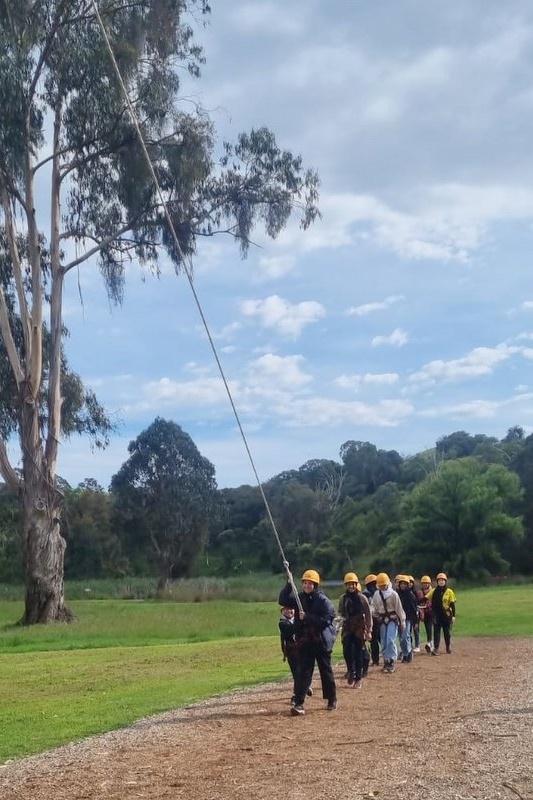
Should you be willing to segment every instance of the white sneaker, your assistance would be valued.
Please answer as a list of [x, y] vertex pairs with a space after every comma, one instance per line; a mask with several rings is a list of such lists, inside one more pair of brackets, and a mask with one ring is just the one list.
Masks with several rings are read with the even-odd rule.
[[413, 650], [414, 653], [419, 653], [421, 652], [420, 647], [415, 647]]

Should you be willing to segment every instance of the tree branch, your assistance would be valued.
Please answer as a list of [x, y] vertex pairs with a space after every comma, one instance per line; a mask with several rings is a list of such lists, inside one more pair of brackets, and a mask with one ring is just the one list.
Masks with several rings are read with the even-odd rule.
[[0, 439], [0, 473], [11, 490], [17, 490], [20, 488], [22, 481], [17, 473], [10, 464], [5, 443]]

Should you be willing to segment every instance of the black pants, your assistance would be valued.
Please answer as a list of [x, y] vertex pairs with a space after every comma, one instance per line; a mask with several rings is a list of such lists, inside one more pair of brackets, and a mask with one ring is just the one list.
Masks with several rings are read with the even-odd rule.
[[431, 614], [426, 613], [423, 620], [426, 634], [426, 641], [431, 643], [433, 639], [433, 620]]
[[357, 680], [361, 679], [364, 666], [363, 650], [364, 646], [363, 641], [358, 637], [352, 634], [345, 634], [342, 639], [343, 654], [349, 676]]
[[299, 649], [299, 669], [296, 681], [295, 692], [295, 701], [296, 705], [303, 705], [307, 691], [311, 683], [315, 662], [319, 670], [322, 686], [323, 697], [329, 701], [336, 701], [336, 686], [331, 663], [331, 651], [326, 651], [320, 643], [315, 643], [301, 642]]
[[372, 664], [377, 665], [379, 664], [380, 648], [380, 627], [375, 620], [374, 622], [371, 639], [370, 646]]
[[295, 695], [297, 686], [297, 682], [300, 668], [300, 662], [298, 652], [295, 647], [291, 647], [286, 649], [286, 657], [293, 679], [293, 696]]
[[434, 633], [434, 649], [436, 650], [439, 648], [441, 636], [441, 630], [442, 632], [447, 649], [450, 649], [451, 637], [451, 619], [446, 616], [435, 615], [433, 619]]

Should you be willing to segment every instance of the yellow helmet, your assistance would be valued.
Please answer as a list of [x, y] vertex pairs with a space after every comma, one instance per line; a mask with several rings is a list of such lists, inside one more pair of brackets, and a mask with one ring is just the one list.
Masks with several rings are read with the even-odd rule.
[[401, 574], [397, 574], [395, 577], [395, 582], [399, 582], [400, 580], [404, 578], [405, 577]]
[[343, 580], [344, 584], [351, 582], [358, 584], [359, 582], [358, 576], [353, 572], [349, 572], [347, 573], [346, 573]]
[[398, 582], [402, 582], [409, 583], [409, 576], [408, 576], [404, 574], [401, 574], [397, 576], [396, 579]]
[[377, 586], [385, 588], [390, 582], [389, 576], [385, 573], [381, 572], [377, 574], [376, 579]]
[[317, 571], [312, 569], [308, 569], [303, 573], [301, 581], [310, 581], [318, 585], [320, 584], [320, 576]]
[[376, 582], [377, 575], [371, 573], [366, 576], [364, 580], [365, 585], [368, 585], [369, 583]]
[[431, 578], [427, 575], [425, 575], [421, 577], [420, 582], [422, 584], [426, 584], [424, 583], [431, 584]]
[[441, 579], [448, 580], [447, 575], [443, 572], [439, 572], [437, 575], [437, 580]]
[[412, 575], [408, 575], [407, 577], [409, 582], [414, 584], [415, 582], [415, 580], [413, 576]]

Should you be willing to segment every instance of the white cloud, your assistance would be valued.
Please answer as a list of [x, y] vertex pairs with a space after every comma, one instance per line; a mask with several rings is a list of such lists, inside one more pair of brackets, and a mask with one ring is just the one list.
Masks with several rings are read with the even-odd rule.
[[507, 399], [499, 401], [477, 399], [457, 404], [443, 405], [439, 407], [429, 408], [420, 412], [420, 415], [427, 418], [438, 417], [460, 419], [460, 418], [483, 419], [488, 419], [495, 418], [501, 411], [507, 407], [523, 403], [530, 403], [533, 399], [533, 393], [523, 393]]
[[333, 380], [333, 384], [343, 389], [358, 390], [365, 385], [383, 386], [390, 385], [397, 383], [400, 376], [396, 373], [368, 373], [366, 374], [342, 375]]
[[312, 382], [312, 376], [302, 371], [300, 367], [304, 360], [301, 355], [283, 356], [267, 353], [256, 360], [250, 365], [249, 372], [254, 389], [297, 390]]
[[[197, 380], [180, 382], [164, 377], [159, 380], [149, 382], [142, 386], [142, 394], [144, 399], [132, 404], [125, 409], [129, 412], [152, 409], [156, 411], [163, 406], [170, 407], [184, 407], [189, 406], [194, 409], [198, 407], [215, 406], [227, 403], [227, 397], [222, 379], [205, 377]], [[231, 391], [237, 392], [238, 384], [229, 381]]]
[[277, 256], [263, 257], [259, 260], [259, 268], [261, 273], [260, 277], [265, 280], [274, 280], [289, 274], [294, 269], [297, 262], [295, 255], [291, 254], [286, 254]]
[[272, 328], [281, 334], [296, 339], [301, 333], [304, 327], [317, 321], [325, 315], [325, 309], [321, 304], [315, 301], [308, 301], [292, 304], [277, 295], [273, 295], [261, 300], [246, 300], [241, 305], [241, 309], [244, 315], [258, 319], [261, 325], [268, 328]]
[[234, 27], [248, 35], [254, 34], [267, 35], [273, 34], [277, 36], [283, 35], [292, 36], [299, 34], [305, 26], [305, 21], [296, 9], [292, 10], [290, 6], [284, 6], [282, 14], [276, 3], [268, 2], [255, 2], [243, 5], [231, 14], [231, 22]]
[[500, 345], [495, 348], [483, 347], [474, 348], [469, 354], [461, 358], [448, 361], [436, 360], [428, 363], [420, 370], [412, 374], [409, 378], [410, 382], [433, 384], [439, 382], [447, 382], [463, 380], [492, 374], [496, 366], [509, 358], [517, 352], [521, 352], [521, 348]]
[[334, 400], [330, 398], [312, 397], [308, 398], [295, 398], [283, 405], [279, 404], [275, 411], [286, 420], [293, 427], [311, 427], [324, 426], [333, 427], [348, 423], [356, 426], [365, 425], [380, 427], [393, 427], [400, 424], [413, 414], [414, 409], [411, 403], [405, 400], [384, 400], [378, 403], [366, 404], [362, 402]]
[[401, 347], [406, 344], [409, 340], [408, 334], [400, 328], [396, 328], [389, 336], [379, 335], [374, 337], [371, 342], [373, 347], [383, 345], [391, 345]]
[[345, 313], [349, 315], [364, 316], [374, 312], [388, 309], [393, 305], [405, 299], [404, 295], [393, 295], [387, 297], [382, 301], [363, 304], [358, 306], [348, 308]]

